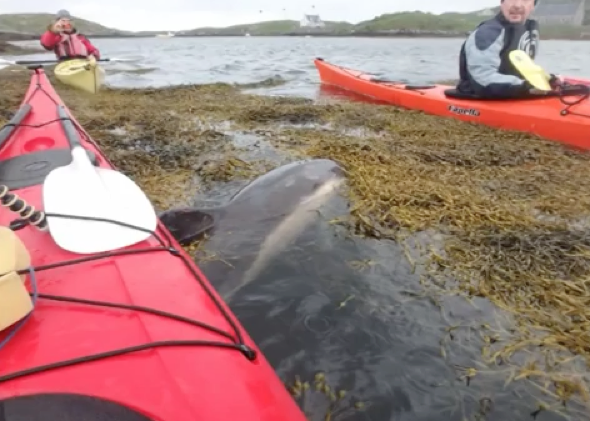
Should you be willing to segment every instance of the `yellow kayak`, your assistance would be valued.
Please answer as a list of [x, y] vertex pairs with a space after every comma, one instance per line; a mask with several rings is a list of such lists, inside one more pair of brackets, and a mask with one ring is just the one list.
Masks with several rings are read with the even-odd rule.
[[104, 82], [105, 71], [97, 64], [91, 65], [88, 60], [80, 59], [73, 59], [58, 64], [55, 68], [54, 73], [56, 77], [60, 82], [73, 87], [93, 94], [98, 92]]

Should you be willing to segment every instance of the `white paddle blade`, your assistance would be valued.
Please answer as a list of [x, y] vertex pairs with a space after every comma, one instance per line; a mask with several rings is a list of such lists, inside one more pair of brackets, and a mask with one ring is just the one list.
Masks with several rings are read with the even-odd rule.
[[[44, 211], [48, 213], [106, 219], [142, 228], [154, 232], [157, 226], [157, 218], [154, 208], [145, 194], [131, 179], [114, 170], [76, 165], [73, 161], [72, 164], [53, 170], [46, 178], [43, 189]], [[140, 242], [150, 237], [151, 233], [106, 222], [92, 221], [48, 216], [47, 220], [50, 233], [58, 246], [65, 250], [80, 254], [89, 254], [117, 250]]]

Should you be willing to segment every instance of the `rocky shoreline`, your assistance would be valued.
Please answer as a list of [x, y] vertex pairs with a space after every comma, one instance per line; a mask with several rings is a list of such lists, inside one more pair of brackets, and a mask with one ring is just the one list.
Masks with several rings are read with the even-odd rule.
[[23, 47], [16, 45], [0, 40], [0, 55], [19, 55], [34, 54], [42, 51], [41, 48], [35, 48]]

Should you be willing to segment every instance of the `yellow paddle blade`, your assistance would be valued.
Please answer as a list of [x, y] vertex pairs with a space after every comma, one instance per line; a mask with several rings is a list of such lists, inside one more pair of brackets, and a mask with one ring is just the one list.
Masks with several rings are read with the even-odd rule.
[[509, 53], [509, 59], [514, 66], [527, 81], [536, 88], [540, 90], [548, 91], [552, 91], [549, 81], [549, 75], [545, 72], [543, 68], [536, 64], [527, 53], [521, 50], [516, 50]]

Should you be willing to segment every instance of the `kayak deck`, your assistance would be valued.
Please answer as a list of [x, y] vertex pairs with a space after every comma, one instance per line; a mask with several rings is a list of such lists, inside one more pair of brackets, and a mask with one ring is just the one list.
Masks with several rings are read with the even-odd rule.
[[590, 139], [587, 134], [590, 129], [590, 106], [588, 90], [584, 90], [584, 95], [573, 95], [562, 98], [554, 96], [542, 96], [533, 98], [514, 100], [481, 100], [461, 98], [451, 85], [410, 85], [393, 81], [382, 81], [369, 74], [328, 63], [321, 58], [314, 61], [322, 83], [346, 90], [394, 105], [409, 109], [420, 110], [430, 114], [458, 119], [464, 121], [478, 123], [502, 129], [520, 131], [537, 135], [547, 139], [562, 142], [581, 149], [590, 149]]
[[[112, 252], [82, 256], [60, 249], [49, 234], [30, 226], [16, 227], [14, 223], [17, 215], [1, 209], [0, 224], [20, 228], [16, 232], [30, 252], [34, 269], [34, 282], [38, 295], [35, 309], [22, 328], [0, 348], [0, 401], [18, 397], [48, 394], [67, 394], [91, 396], [123, 405], [154, 420], [175, 421], [233, 419], [238, 413], [243, 420], [271, 420], [304, 421], [305, 418], [273, 370], [231, 312], [200, 271], [161, 223], [152, 237], [138, 244]], [[57, 114], [57, 107], [63, 104], [41, 69], [36, 69], [21, 107], [11, 122], [0, 131], [0, 181], [37, 209], [42, 209], [42, 180], [51, 169], [70, 162], [69, 147]], [[111, 164], [74, 118], [70, 116], [86, 148], [100, 167], [112, 168]], [[0, 344], [8, 338], [6, 332], [0, 332]]]

